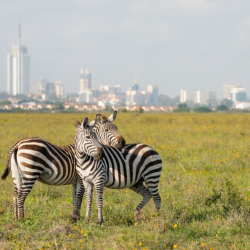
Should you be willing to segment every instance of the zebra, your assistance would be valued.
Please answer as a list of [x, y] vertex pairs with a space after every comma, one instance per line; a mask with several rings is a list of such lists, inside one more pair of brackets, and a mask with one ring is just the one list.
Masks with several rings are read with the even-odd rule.
[[[80, 127], [76, 125], [77, 134], [75, 140], [75, 152], [77, 164], [76, 169], [78, 173], [83, 180], [83, 184], [86, 192], [86, 200], [87, 204], [86, 215], [86, 219], [89, 220], [91, 213], [93, 186], [95, 186], [96, 194], [96, 200], [98, 211], [98, 222], [100, 225], [103, 221], [102, 211], [104, 186], [109, 188], [118, 189], [129, 188], [139, 194], [142, 195], [143, 199], [134, 211], [134, 218], [136, 222], [138, 221], [140, 212], [150, 199], [152, 196], [157, 210], [158, 212], [160, 210], [161, 202], [161, 198], [158, 192], [158, 186], [162, 169], [162, 161], [158, 153], [150, 147], [141, 143], [125, 145], [122, 149], [103, 145], [103, 158], [97, 162], [92, 157], [86, 156], [86, 153], [81, 144], [85, 137], [84, 133], [81, 132]], [[145, 182], [146, 186], [142, 183]]]
[[[14, 185], [14, 193], [13, 197], [14, 209], [14, 216], [15, 220], [22, 219], [24, 218], [24, 201], [31, 190], [36, 180], [37, 180], [45, 184], [54, 185], [67, 185], [72, 184], [73, 202], [74, 207], [72, 217], [74, 219], [78, 219], [80, 216], [80, 211], [84, 189], [82, 180], [76, 171], [75, 149], [74, 144], [67, 145], [62, 147], [56, 146], [38, 137], [33, 137], [29, 138], [25, 138], [15, 143], [9, 153], [6, 167], [2, 176], [2, 180], [6, 179], [11, 169]], [[91, 131], [95, 126], [87, 127], [86, 117], [82, 133], [89, 134], [90, 139], [86, 140], [94, 140], [96, 146], [96, 135]], [[97, 154], [101, 154], [102, 151], [98, 145]], [[117, 141], [112, 140], [115, 146], [118, 144]], [[115, 119], [112, 118], [114, 114], [109, 117], [110, 121]], [[95, 149], [93, 146], [93, 153]]]
[[[106, 145], [113, 146], [120, 149], [125, 146], [126, 143], [123, 137], [119, 134], [117, 126], [113, 123], [117, 116], [117, 111], [114, 111], [112, 115], [110, 115], [107, 119], [106, 117], [101, 115], [102, 114], [97, 114], [95, 120], [89, 123], [89, 126], [91, 126], [93, 131], [97, 136], [98, 139], [100, 143]], [[96, 124], [95, 125], [95, 126], [92, 125]]]

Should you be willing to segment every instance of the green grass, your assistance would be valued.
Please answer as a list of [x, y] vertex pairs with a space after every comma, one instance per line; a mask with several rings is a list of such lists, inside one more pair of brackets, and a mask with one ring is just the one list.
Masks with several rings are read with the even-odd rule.
[[[135, 225], [133, 219], [133, 211], [141, 200], [140, 196], [128, 189], [124, 190], [117, 190], [105, 189], [103, 210], [104, 214], [104, 222], [101, 227], [97, 225], [97, 211], [94, 200], [92, 211], [92, 218], [90, 222], [85, 222], [84, 218], [85, 210], [85, 198], [83, 202], [81, 213], [83, 217], [79, 222], [75, 223], [71, 220], [72, 201], [71, 186], [47, 186], [37, 182], [25, 201], [25, 217], [23, 221], [14, 222], [12, 200], [13, 186], [11, 175], [4, 181], [0, 181], [0, 249], [145, 249], [250, 249], [250, 146], [250, 132], [249, 128], [250, 118], [248, 114], [136, 114], [118, 114], [115, 124], [128, 143], [141, 142], [148, 144], [161, 155], [163, 162], [163, 169], [159, 189], [162, 200], [161, 214], [157, 214], [152, 200], [144, 207], [139, 223]], [[75, 132], [72, 125], [77, 119], [82, 120], [87, 114], [0, 114], [0, 172], [2, 173], [5, 167], [7, 154], [14, 143], [22, 138], [30, 136], [39, 136], [57, 145], [66, 145], [74, 142]], [[88, 114], [90, 120], [94, 119], [95, 114]]]

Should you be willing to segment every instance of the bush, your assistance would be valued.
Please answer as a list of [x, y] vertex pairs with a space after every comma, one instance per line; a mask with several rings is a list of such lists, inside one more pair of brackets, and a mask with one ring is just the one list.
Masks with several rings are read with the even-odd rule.
[[204, 113], [208, 113], [213, 111], [207, 107], [202, 106], [200, 107], [194, 108], [193, 111], [195, 112]]
[[189, 109], [187, 105], [188, 104], [182, 103], [180, 104], [179, 104], [177, 109], [173, 111], [176, 112], [189, 112]]
[[228, 107], [227, 106], [222, 104], [223, 105], [219, 105], [216, 109], [218, 111], [228, 111]]

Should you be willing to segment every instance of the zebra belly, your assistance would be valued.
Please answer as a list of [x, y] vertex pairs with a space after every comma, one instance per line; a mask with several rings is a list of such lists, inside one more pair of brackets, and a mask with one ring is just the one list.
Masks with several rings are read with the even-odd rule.
[[44, 172], [46, 173], [43, 173], [43, 174], [39, 176], [38, 181], [44, 184], [51, 185], [64, 185], [75, 184], [76, 182], [76, 178], [72, 178], [71, 180], [65, 181], [59, 179], [61, 178], [56, 178], [52, 179], [50, 178], [48, 173]]

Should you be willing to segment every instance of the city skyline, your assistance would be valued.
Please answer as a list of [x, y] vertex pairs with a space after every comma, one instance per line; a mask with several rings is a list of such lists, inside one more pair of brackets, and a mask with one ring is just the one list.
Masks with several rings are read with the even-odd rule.
[[135, 2], [129, 1], [120, 6], [114, 1], [97, 1], [73, 1], [70, 5], [63, 0], [60, 4], [56, 3], [41, 2], [35, 7], [29, 0], [22, 4], [17, 1], [1, 4], [0, 27], [1, 36], [0, 57], [0, 91], [7, 91], [7, 75], [6, 55], [10, 52], [11, 44], [16, 44], [17, 38], [16, 28], [18, 23], [18, 17], [21, 17], [23, 29], [23, 42], [29, 49], [32, 61], [30, 81], [36, 81], [44, 77], [55, 83], [59, 78], [64, 84], [66, 92], [77, 92], [79, 84], [79, 70], [86, 65], [91, 70], [92, 76], [92, 87], [97, 89], [99, 85], [121, 85], [123, 92], [133, 83], [134, 69], [138, 70], [140, 88], [146, 89], [148, 85], [157, 85], [160, 93], [173, 97], [179, 95], [180, 89], [204, 89], [222, 92], [221, 86], [225, 84], [233, 84], [239, 81], [249, 94], [250, 87], [249, 58], [250, 17], [247, 10], [250, 5], [247, 1], [225, 1], [221, 2], [201, 0], [174, 1], [175, 3], [160, 1], [156, 3], [141, 1]]

